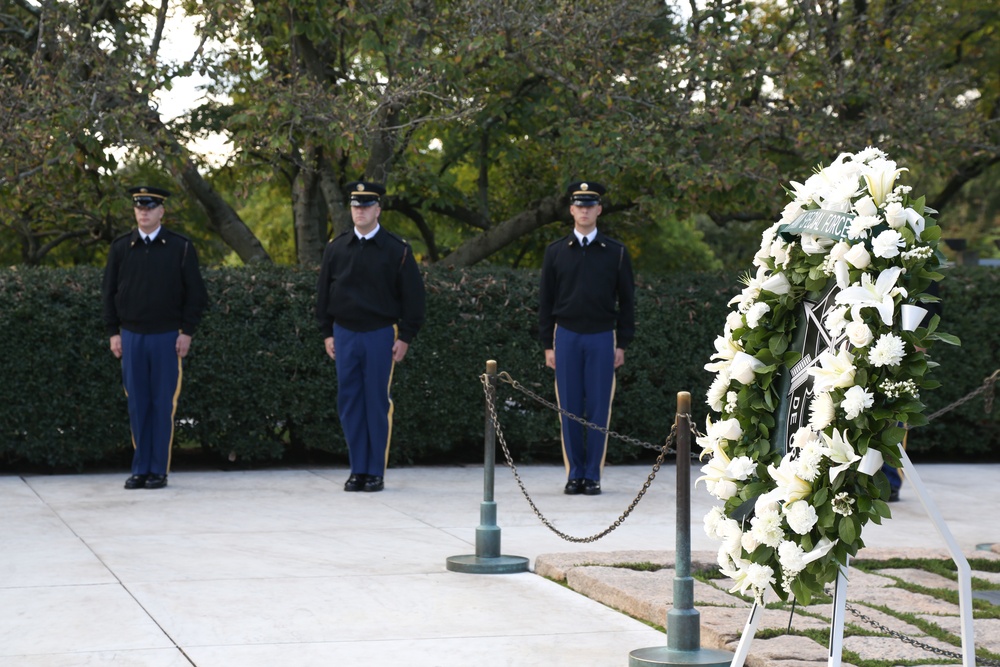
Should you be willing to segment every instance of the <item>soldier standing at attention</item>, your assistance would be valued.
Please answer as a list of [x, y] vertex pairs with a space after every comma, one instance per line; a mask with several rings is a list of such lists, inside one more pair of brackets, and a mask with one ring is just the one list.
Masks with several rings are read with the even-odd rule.
[[[623, 244], [597, 231], [597, 220], [602, 211], [601, 199], [606, 187], [592, 181], [579, 181], [569, 185], [570, 212], [575, 222], [572, 233], [550, 244], [545, 251], [540, 284], [539, 311], [540, 338], [544, 347], [546, 365], [555, 370], [557, 400], [560, 408], [607, 429], [615, 387], [615, 370], [624, 364], [625, 349], [634, 337], [634, 283], [629, 253]], [[607, 436], [591, 427], [585, 432], [582, 425], [563, 416], [561, 420], [562, 448], [568, 476], [565, 494], [597, 495], [601, 493], [600, 479], [607, 447]]]
[[343, 490], [350, 492], [378, 492], [384, 489], [384, 472], [388, 461], [393, 411], [390, 389], [394, 366], [405, 358], [409, 346], [424, 321], [425, 293], [421, 274], [409, 244], [380, 226], [380, 197], [386, 193], [383, 185], [368, 181], [356, 181], [347, 185], [354, 228], [334, 238], [325, 249], [318, 281], [316, 318], [324, 339], [326, 353], [335, 361], [338, 381], [338, 412], [349, 450], [351, 472]]
[[158, 489], [167, 485], [174, 428], [174, 416], [181, 387], [183, 371], [182, 361], [189, 353], [192, 337], [208, 301], [194, 245], [188, 238], [163, 227], [164, 203], [171, 193], [159, 188], [145, 186], [130, 188], [137, 228], [115, 239], [110, 248], [102, 284], [103, 314], [112, 354], [121, 361], [123, 383], [127, 398], [134, 452], [131, 475], [125, 483], [125, 489]]

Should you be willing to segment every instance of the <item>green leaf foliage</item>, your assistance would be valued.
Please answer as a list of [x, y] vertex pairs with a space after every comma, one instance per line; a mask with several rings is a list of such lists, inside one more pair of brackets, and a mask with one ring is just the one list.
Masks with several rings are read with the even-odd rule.
[[[217, 460], [260, 465], [282, 463], [310, 453], [346, 462], [346, 449], [336, 413], [336, 375], [313, 320], [315, 273], [287, 266], [205, 270], [212, 305], [196, 335], [185, 365], [175, 445], [199, 449]], [[0, 270], [0, 327], [3, 331], [4, 382], [0, 386], [0, 462], [5, 468], [30, 464], [53, 470], [81, 470], [109, 464], [127, 466], [131, 445], [119, 363], [111, 356], [100, 319], [100, 268], [81, 267], [73, 269], [23, 268]], [[530, 390], [554, 401], [554, 379], [536, 339], [537, 271], [445, 268], [436, 267], [427, 271], [428, 321], [393, 377], [395, 407], [390, 465], [482, 461], [484, 419], [481, 374], [489, 358]], [[703, 368], [737, 282], [732, 274], [689, 274], [667, 278], [638, 276], [637, 295], [638, 333], [618, 374], [611, 429], [657, 445], [662, 444], [674, 420], [677, 391], [691, 391], [694, 422], [703, 424], [708, 409], [703, 400], [711, 377]], [[980, 305], [1000, 302], [1000, 271], [956, 267], [942, 285], [943, 325], [962, 338], [964, 347], [936, 346], [933, 350], [942, 387], [925, 396], [928, 415], [976, 389], [1000, 362], [995, 333], [1000, 327], [1000, 313]], [[908, 451], [916, 457], [955, 460], [996, 456], [1000, 435], [1000, 418], [977, 398], [908, 433]], [[498, 391], [501, 425], [517, 462], [561, 460], [558, 420], [552, 412], [501, 382]], [[652, 451], [610, 439], [608, 463], [652, 460]], [[888, 506], [876, 500], [874, 510], [887, 518]], [[770, 444], [762, 440], [751, 445], [766, 455]], [[837, 516], [820, 511], [820, 521], [833, 521]]]

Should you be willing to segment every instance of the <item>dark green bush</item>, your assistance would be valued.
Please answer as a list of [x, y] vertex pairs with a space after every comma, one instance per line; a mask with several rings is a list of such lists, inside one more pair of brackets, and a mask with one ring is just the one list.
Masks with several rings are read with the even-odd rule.
[[[333, 362], [326, 357], [313, 317], [315, 273], [292, 268], [248, 267], [205, 271], [212, 303], [186, 362], [178, 414], [177, 447], [197, 450], [214, 460], [264, 464], [313, 455], [346, 462], [346, 447], [336, 414], [336, 380]], [[30, 269], [0, 270], [0, 320], [4, 374], [0, 389], [0, 461], [7, 467], [29, 465], [60, 469], [126, 463], [132, 451], [119, 365], [110, 354], [100, 319], [100, 268]], [[545, 366], [536, 334], [537, 272], [494, 269], [452, 270], [436, 267], [427, 272], [428, 320], [394, 378], [393, 464], [481, 461], [484, 422], [481, 376], [489, 359], [529, 389], [553, 401], [553, 375]], [[703, 370], [726, 315], [728, 299], [740, 289], [735, 275], [696, 274], [639, 279], [637, 290], [638, 333], [619, 372], [611, 426], [616, 431], [659, 445], [674, 419], [677, 391], [691, 391], [695, 421], [702, 425], [707, 411], [703, 398], [711, 376]], [[964, 396], [1000, 366], [996, 332], [1000, 325], [1000, 271], [959, 267], [941, 287], [946, 306], [941, 328], [962, 338], [962, 349], [941, 345], [932, 351], [943, 387], [925, 398], [931, 412]], [[985, 415], [980, 397], [912, 433], [909, 451], [937, 458], [996, 457], [1000, 432], [997, 410]], [[560, 459], [558, 420], [552, 412], [501, 382], [498, 403], [505, 436], [519, 462]], [[612, 440], [607, 460], [615, 463], [649, 456], [647, 450]]]

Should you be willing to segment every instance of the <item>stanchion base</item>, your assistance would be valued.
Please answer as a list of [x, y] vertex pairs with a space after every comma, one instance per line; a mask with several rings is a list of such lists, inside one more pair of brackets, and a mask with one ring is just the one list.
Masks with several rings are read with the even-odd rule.
[[528, 572], [528, 558], [516, 556], [502, 555], [494, 557], [482, 557], [474, 555], [449, 556], [446, 560], [446, 566], [449, 571], [478, 574], [503, 574]]
[[666, 647], [649, 647], [632, 651], [629, 655], [629, 667], [657, 667], [671, 665], [697, 665], [705, 667], [729, 667], [734, 656], [733, 652], [711, 649], [700, 649], [689, 651], [673, 649]]

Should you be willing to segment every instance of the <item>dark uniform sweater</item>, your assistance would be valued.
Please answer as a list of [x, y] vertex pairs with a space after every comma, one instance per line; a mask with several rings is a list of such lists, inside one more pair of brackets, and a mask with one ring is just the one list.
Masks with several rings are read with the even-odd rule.
[[598, 232], [593, 241], [584, 249], [573, 232], [550, 244], [545, 250], [540, 286], [539, 309], [539, 337], [545, 349], [553, 349], [554, 328], [558, 325], [576, 333], [588, 334], [616, 330], [616, 347], [625, 349], [635, 336], [634, 280], [629, 254], [623, 244]]
[[208, 301], [206, 289], [200, 274], [197, 255], [193, 243], [186, 237], [162, 227], [151, 244], [145, 244], [137, 228], [119, 237], [112, 242], [102, 283], [103, 317], [108, 335], [118, 335], [122, 329], [141, 334], [163, 333], [176, 330], [192, 336], [200, 320]]
[[423, 324], [425, 309], [425, 293], [421, 274], [409, 244], [381, 227], [375, 236], [362, 242], [352, 230], [339, 235], [330, 242], [325, 249], [317, 287], [316, 319], [323, 337], [331, 337], [334, 323], [355, 332], [365, 332], [397, 324], [399, 328], [398, 339], [409, 344]]

